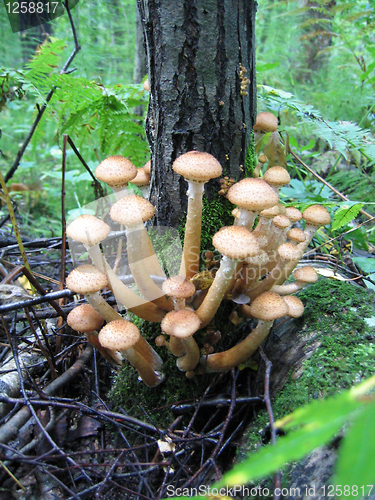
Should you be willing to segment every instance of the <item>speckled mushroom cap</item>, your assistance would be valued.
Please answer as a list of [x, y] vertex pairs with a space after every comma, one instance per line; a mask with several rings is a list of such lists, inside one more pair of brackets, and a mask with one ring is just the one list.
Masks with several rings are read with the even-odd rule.
[[270, 258], [266, 251], [262, 250], [260, 250], [260, 252], [254, 256], [246, 258], [245, 261], [246, 263], [258, 266], [267, 264], [269, 262]]
[[127, 185], [128, 182], [135, 178], [137, 174], [137, 169], [131, 161], [119, 155], [115, 155], [107, 158], [100, 163], [96, 168], [94, 173], [97, 179], [114, 188], [119, 188]]
[[213, 237], [212, 242], [214, 247], [222, 254], [232, 259], [241, 260], [255, 255], [260, 252], [260, 248], [255, 237], [251, 233], [249, 230], [242, 226], [223, 226]]
[[291, 226], [292, 223], [291, 222], [287, 216], [281, 214], [274, 217], [272, 223], [277, 227], [280, 229], [285, 229], [290, 226]]
[[301, 243], [305, 241], [306, 240], [306, 236], [304, 232], [299, 228], [293, 228], [288, 231], [287, 236], [290, 239], [288, 240], [294, 241], [298, 243]]
[[264, 210], [272, 207], [279, 202], [278, 196], [275, 192], [264, 180], [256, 178], [245, 178], [230, 187], [228, 191], [227, 196], [230, 202], [245, 210], [256, 211]]
[[151, 165], [151, 160], [148, 160], [144, 166], [143, 168], [145, 172], [146, 173], [150, 175]]
[[320, 205], [313, 205], [304, 210], [302, 215], [308, 225], [309, 224], [315, 226], [320, 226], [328, 224], [332, 221], [326, 208]]
[[281, 245], [280, 246], [277, 251], [281, 259], [288, 261], [298, 260], [301, 258], [302, 254], [301, 250], [295, 245], [289, 242], [290, 243], [285, 243]]
[[110, 227], [104, 222], [96, 217], [89, 214], [83, 214], [69, 224], [66, 230], [66, 233], [69, 238], [82, 243], [87, 247], [95, 246], [96, 245], [107, 237], [110, 231]]
[[201, 322], [200, 318], [192, 311], [188, 309], [180, 309], [182, 310], [172, 311], [167, 313], [163, 319], [161, 323], [161, 327], [163, 332], [170, 335], [180, 338], [186, 338], [191, 336], [199, 329]]
[[104, 321], [103, 317], [89, 304], [83, 304], [78, 306], [71, 310], [67, 317], [67, 323], [73, 330], [84, 333], [94, 331], [98, 329], [103, 325]]
[[261, 233], [256, 232], [252, 232], [252, 234], [258, 243], [258, 244], [260, 248], [264, 248], [268, 246], [268, 240], [267, 236]]
[[165, 295], [176, 298], [188, 298], [193, 296], [196, 290], [194, 284], [190, 281], [183, 277], [178, 275], [176, 275], [164, 281], [162, 285], [162, 290]]
[[148, 185], [150, 180], [150, 175], [145, 171], [144, 167], [141, 167], [137, 169], [137, 173], [136, 177], [131, 180], [131, 183], [136, 185], [140, 187]]
[[256, 120], [256, 122], [253, 127], [253, 131], [273, 132], [277, 130], [278, 126], [278, 118], [271, 113], [269, 112], [261, 112], [257, 115]]
[[110, 216], [114, 221], [124, 225], [126, 227], [138, 224], [150, 219], [154, 215], [155, 209], [149, 201], [138, 195], [130, 195], [124, 197], [119, 200], [111, 207]]
[[222, 167], [215, 157], [208, 153], [196, 151], [190, 151], [178, 157], [174, 162], [172, 167], [174, 171], [182, 176], [186, 179], [198, 182], [206, 182], [211, 179], [219, 177], [222, 173]]
[[66, 284], [67, 288], [68, 288], [76, 293], [83, 294], [87, 294], [94, 293], [108, 286], [109, 282], [107, 276], [102, 272], [92, 265], [86, 264], [76, 268], [67, 276], [66, 280]]
[[98, 337], [99, 341], [102, 346], [111, 350], [124, 351], [134, 346], [139, 340], [141, 336], [139, 330], [136, 325], [126, 320], [116, 320], [106, 324], [99, 333]]
[[279, 166], [275, 166], [268, 169], [265, 173], [263, 177], [264, 181], [265, 181], [272, 186], [281, 187], [289, 183], [291, 179], [289, 174], [287, 170], [283, 167]]
[[253, 300], [250, 306], [250, 312], [253, 317], [265, 321], [272, 321], [278, 318], [288, 315], [288, 308], [286, 303], [280, 295], [276, 293], [272, 292], [265, 292]]
[[303, 316], [302, 315], [304, 311], [304, 305], [300, 299], [298, 297], [294, 296], [288, 296], [288, 295], [283, 297], [283, 298], [287, 305], [288, 309], [288, 315], [294, 318], [299, 318], [297, 317]]
[[294, 223], [299, 221], [302, 219], [302, 215], [301, 211], [294, 207], [288, 207], [287, 206], [285, 215]]
[[293, 273], [293, 275], [296, 280], [308, 283], [314, 283], [319, 280], [318, 279], [319, 277], [315, 269], [311, 266], [306, 266], [296, 269]]

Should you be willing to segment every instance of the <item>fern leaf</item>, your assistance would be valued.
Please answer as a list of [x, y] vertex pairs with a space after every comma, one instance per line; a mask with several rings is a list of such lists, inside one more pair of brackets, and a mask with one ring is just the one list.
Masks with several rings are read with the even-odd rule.
[[358, 213], [362, 208], [364, 204], [357, 202], [345, 202], [341, 203], [338, 209], [335, 213], [333, 221], [331, 227], [333, 231], [338, 229], [344, 226], [350, 222], [357, 217]]

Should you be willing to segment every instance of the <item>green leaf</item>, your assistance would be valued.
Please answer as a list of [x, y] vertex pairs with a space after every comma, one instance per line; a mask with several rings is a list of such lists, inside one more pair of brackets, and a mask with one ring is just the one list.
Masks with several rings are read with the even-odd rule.
[[[351, 492], [356, 487], [360, 488], [364, 486], [367, 493], [367, 485], [373, 485], [375, 482], [375, 469], [373, 466], [373, 462], [375, 455], [375, 403], [363, 407], [359, 414], [357, 414], [352, 424], [347, 433], [341, 446], [334, 479], [335, 485], [345, 485]], [[338, 498], [348, 498], [343, 489], [343, 494]]]
[[333, 222], [331, 227], [333, 231], [338, 229], [344, 226], [354, 219], [362, 208], [364, 204], [356, 202], [344, 202], [341, 206], [335, 213]]
[[371, 258], [363, 257], [353, 257], [352, 259], [361, 269], [364, 273], [374, 273], [375, 271], [375, 259], [370, 257]]

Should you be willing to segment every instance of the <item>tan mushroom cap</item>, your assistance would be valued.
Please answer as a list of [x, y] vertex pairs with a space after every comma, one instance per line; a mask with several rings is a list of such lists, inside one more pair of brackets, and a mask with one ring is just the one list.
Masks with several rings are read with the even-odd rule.
[[262, 210], [260, 213], [261, 216], [267, 218], [272, 218], [280, 214], [280, 206], [277, 204], [270, 208]]
[[232, 259], [241, 260], [255, 255], [260, 252], [260, 248], [255, 237], [251, 233], [249, 230], [242, 226], [224, 226], [213, 237], [212, 242], [214, 247], [222, 254]]
[[199, 329], [201, 322], [200, 318], [192, 311], [188, 309], [182, 309], [180, 310], [168, 312], [161, 322], [161, 328], [164, 333], [180, 338], [186, 338], [191, 336]]
[[295, 270], [293, 273], [294, 278], [298, 281], [309, 283], [314, 283], [319, 280], [318, 279], [319, 277], [315, 269], [311, 266], [305, 266]]
[[288, 240], [294, 241], [298, 243], [301, 243], [305, 241], [306, 240], [306, 236], [302, 229], [298, 228], [293, 228], [288, 231], [287, 236], [290, 239]]
[[76, 293], [83, 294], [87, 294], [94, 293], [108, 286], [109, 283], [106, 275], [95, 267], [89, 264], [85, 264], [76, 268], [67, 276], [66, 280], [66, 284], [67, 288], [68, 288]]
[[110, 216], [114, 221], [124, 225], [126, 227], [134, 225], [147, 221], [154, 215], [155, 209], [153, 205], [149, 201], [138, 195], [131, 195], [123, 197], [119, 200], [111, 207]]
[[105, 239], [109, 235], [110, 229], [109, 225], [96, 217], [89, 214], [83, 214], [69, 224], [66, 230], [67, 237], [79, 242], [88, 247], [94, 246]]
[[294, 318], [299, 318], [297, 317], [303, 316], [302, 315], [304, 311], [304, 305], [303, 303], [298, 297], [294, 296], [288, 296], [288, 295], [283, 297], [283, 298], [287, 305], [288, 309], [288, 315]]
[[150, 175], [151, 165], [151, 160], [148, 160], [144, 166], [143, 168], [145, 172], [146, 173]]
[[183, 277], [178, 275], [176, 275], [164, 281], [162, 285], [162, 290], [165, 295], [176, 298], [188, 298], [194, 295], [196, 290], [194, 284], [190, 281]]
[[139, 340], [141, 336], [137, 326], [130, 322], [125, 320], [117, 320], [110, 322], [102, 328], [98, 335], [99, 341], [102, 346], [111, 350], [124, 351], [134, 346]]
[[288, 308], [286, 303], [282, 297], [276, 293], [272, 292], [265, 292], [257, 297], [253, 300], [250, 306], [250, 312], [253, 317], [265, 321], [272, 321], [278, 318], [288, 315]]
[[137, 169], [133, 163], [125, 157], [119, 155], [115, 155], [107, 158], [100, 163], [96, 168], [94, 173], [97, 179], [109, 185], [109, 186], [117, 188], [125, 186], [128, 182], [135, 178], [137, 174]]
[[148, 91], [149, 93], [150, 91], [149, 79], [148, 78], [143, 82], [143, 86], [144, 90]]
[[260, 154], [258, 158], [258, 161], [263, 164], [267, 162], [268, 160], [267, 156], [263, 154]]
[[298, 260], [301, 258], [302, 254], [301, 250], [295, 245], [289, 242], [290, 243], [285, 243], [281, 245], [280, 246], [277, 251], [281, 259], [288, 261]]
[[267, 170], [264, 175], [263, 178], [266, 182], [272, 186], [279, 187], [283, 186], [289, 183], [291, 179], [289, 174], [287, 170], [283, 167], [279, 166], [274, 166]]
[[300, 221], [302, 218], [302, 214], [300, 210], [294, 207], [288, 207], [287, 206], [285, 215], [294, 223]]
[[245, 178], [235, 184], [228, 189], [227, 197], [231, 203], [232, 203], [243, 209], [251, 211], [258, 211], [270, 208], [276, 205], [279, 201], [278, 195], [275, 192], [264, 180], [257, 178]]
[[275, 216], [272, 221], [274, 225], [280, 229], [285, 229], [290, 226], [291, 226], [291, 222], [287, 216], [281, 214], [276, 216]]
[[320, 205], [313, 205], [304, 210], [302, 214], [303, 217], [308, 224], [315, 226], [321, 226], [331, 223], [331, 218], [326, 208]]
[[264, 248], [268, 246], [268, 240], [267, 236], [261, 233], [257, 232], [252, 232], [252, 234], [258, 243], [258, 244], [260, 248]]
[[250, 257], [247, 257], [245, 260], [246, 263], [251, 264], [256, 266], [263, 265], [267, 264], [269, 262], [270, 258], [266, 251], [262, 250], [260, 250], [260, 252], [254, 256]]
[[257, 115], [256, 120], [256, 122], [253, 127], [253, 131], [273, 132], [277, 130], [278, 126], [278, 119], [276, 116], [269, 112], [261, 112]]
[[137, 174], [135, 178], [131, 180], [131, 183], [135, 185], [140, 187], [148, 185], [150, 180], [150, 175], [145, 171], [144, 167], [141, 167], [137, 169]]
[[97, 330], [103, 325], [104, 321], [103, 317], [89, 304], [83, 304], [78, 306], [71, 310], [67, 317], [67, 322], [70, 327], [74, 330], [83, 333], [92, 331]]
[[190, 151], [179, 156], [174, 162], [172, 167], [174, 171], [182, 176], [186, 179], [198, 182], [206, 182], [211, 179], [219, 177], [222, 173], [222, 167], [215, 157], [208, 153], [196, 151]]

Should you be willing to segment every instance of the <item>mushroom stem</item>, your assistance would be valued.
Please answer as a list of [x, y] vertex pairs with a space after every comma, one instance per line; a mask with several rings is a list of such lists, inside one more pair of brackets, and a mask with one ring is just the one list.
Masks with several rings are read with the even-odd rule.
[[150, 387], [155, 387], [161, 383], [162, 383], [165, 377], [163, 373], [157, 373], [141, 355], [137, 352], [135, 348], [130, 348], [119, 353], [133, 365], [138, 372], [140, 377], [145, 384]]
[[88, 341], [111, 365], [116, 366], [122, 365], [122, 359], [119, 357], [117, 352], [106, 348], [102, 347], [98, 339], [98, 331], [89, 331], [84, 333]]
[[176, 362], [178, 369], [185, 372], [194, 370], [199, 362], [200, 354], [199, 348], [193, 336], [181, 339], [181, 341], [187, 353], [183, 356], [178, 358]]
[[200, 328], [205, 327], [212, 319], [221, 303], [237, 265], [238, 261], [223, 255], [219, 269], [216, 274], [213, 282], [210, 287], [208, 292], [202, 303], [196, 312], [196, 313], [202, 322]]
[[274, 285], [271, 289], [271, 291], [277, 293], [282, 296], [289, 295], [295, 293], [300, 290], [308, 284], [305, 282], [297, 281], [290, 284], [282, 285]]
[[226, 351], [201, 357], [201, 364], [205, 366], [207, 372], [224, 372], [243, 363], [256, 351], [268, 334], [273, 324], [273, 321], [267, 321], [259, 320], [257, 325], [245, 339], [232, 348]]
[[184, 243], [182, 259], [179, 274], [189, 279], [199, 272], [199, 261], [200, 255], [201, 233], [202, 211], [202, 201], [204, 190], [204, 182], [199, 182], [191, 180], [188, 180], [188, 192], [187, 190], [188, 202], [187, 217], [186, 221]]

